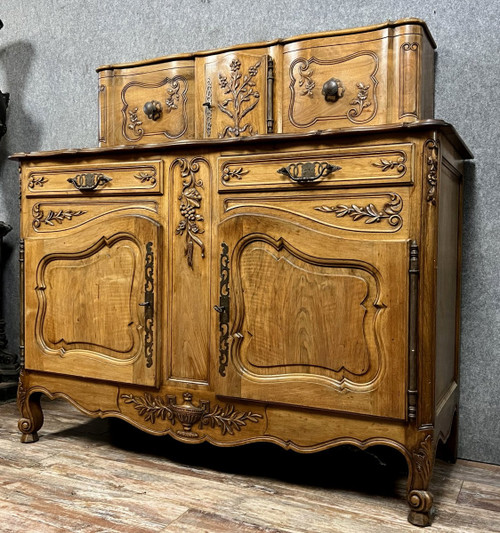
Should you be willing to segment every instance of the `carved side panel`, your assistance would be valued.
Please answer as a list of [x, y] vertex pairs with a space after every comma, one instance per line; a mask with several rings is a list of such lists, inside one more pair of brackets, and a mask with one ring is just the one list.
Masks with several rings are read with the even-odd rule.
[[208, 379], [209, 337], [209, 321], [212, 314], [209, 295], [210, 283], [210, 264], [206, 257], [211, 245], [211, 216], [209, 207], [210, 189], [212, 181], [212, 170], [208, 161], [200, 156], [193, 158], [177, 158], [170, 164], [169, 179], [171, 190], [170, 198], [172, 202], [171, 215], [172, 241], [170, 270], [168, 274], [171, 278], [172, 288], [171, 313], [171, 333], [172, 353], [169, 374], [170, 378], [204, 382]]
[[405, 42], [400, 46], [399, 75], [399, 118], [410, 117], [417, 119], [420, 115], [419, 110], [420, 76], [420, 58], [421, 54], [419, 42]]

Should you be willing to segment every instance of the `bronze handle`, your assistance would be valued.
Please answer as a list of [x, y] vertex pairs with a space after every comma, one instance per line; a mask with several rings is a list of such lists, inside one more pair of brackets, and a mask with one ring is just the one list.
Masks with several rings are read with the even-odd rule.
[[162, 111], [162, 106], [159, 101], [151, 100], [153, 101], [146, 102], [143, 107], [143, 110], [148, 119], [155, 121], [161, 117]]
[[83, 173], [67, 180], [69, 183], [73, 184], [75, 188], [83, 192], [88, 191], [92, 191], [96, 189], [99, 185], [103, 185], [113, 180], [109, 177], [102, 174], [94, 173]]
[[285, 167], [278, 169], [277, 172], [287, 177], [293, 181], [299, 183], [307, 183], [318, 180], [320, 178], [341, 169], [341, 167], [325, 162], [307, 162], [301, 163], [293, 163]]
[[326, 102], [335, 102], [344, 95], [344, 87], [341, 81], [335, 78], [332, 78], [325, 82], [322, 89], [322, 93], [324, 97]]

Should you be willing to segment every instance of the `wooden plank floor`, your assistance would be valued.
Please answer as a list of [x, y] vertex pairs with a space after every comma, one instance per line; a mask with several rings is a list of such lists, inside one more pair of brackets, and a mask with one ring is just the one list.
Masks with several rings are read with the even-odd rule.
[[[168, 437], [162, 438], [146, 435], [119, 421], [89, 419], [64, 401], [43, 401], [46, 420], [38, 443], [21, 445], [17, 428], [17, 411], [14, 403], [0, 404], [0, 532], [36, 533], [71, 531], [88, 533], [107, 532], [134, 533], [158, 532], [257, 533], [316, 533], [331, 532], [382, 533], [420, 531], [406, 521], [404, 461], [392, 450], [377, 449], [377, 454], [361, 452], [350, 448], [339, 448], [313, 455], [301, 455], [270, 445], [254, 445], [238, 448], [217, 448], [209, 445], [185, 446]], [[450, 465], [437, 461], [432, 485], [438, 512], [430, 532], [500, 532], [500, 467], [465, 461]]]

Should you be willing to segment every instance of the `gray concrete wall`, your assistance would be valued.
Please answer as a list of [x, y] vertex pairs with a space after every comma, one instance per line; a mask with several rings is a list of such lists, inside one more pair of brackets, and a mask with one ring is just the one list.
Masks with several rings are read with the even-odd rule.
[[16, 164], [5, 160], [7, 154], [14, 152], [92, 146], [97, 145], [97, 77], [94, 68], [102, 64], [128, 62], [169, 54], [221, 47], [306, 33], [367, 25], [407, 17], [418, 17], [426, 20], [438, 44], [436, 79], [436, 117], [453, 123], [475, 155], [475, 162], [470, 166], [465, 187], [463, 262], [461, 393], [459, 455], [464, 458], [500, 464], [500, 259], [498, 231], [500, 188], [499, 164], [500, 86], [500, 34], [497, 27], [500, 19], [500, 3], [488, 0], [467, 1], [447, 0], [415, 3], [399, 0], [351, 0], [347, 2], [285, 0], [263, 1], [183, 0], [114, 0], [1, 0], [0, 16], [6, 26], [0, 32], [0, 89], [11, 93], [7, 135], [0, 144], [0, 218], [15, 227], [6, 240], [5, 303], [10, 349], [15, 350], [18, 343], [18, 284], [17, 269], [18, 217], [18, 176]]

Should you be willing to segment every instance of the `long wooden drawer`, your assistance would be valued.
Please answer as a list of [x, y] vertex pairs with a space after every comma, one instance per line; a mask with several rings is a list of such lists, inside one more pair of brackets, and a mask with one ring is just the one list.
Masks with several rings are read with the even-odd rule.
[[353, 32], [349, 35], [316, 36], [310, 39], [300, 40], [286, 44], [283, 50], [283, 132], [293, 132], [377, 124], [413, 121], [433, 117], [434, 60], [433, 43], [425, 25], [418, 21], [406, 24], [402, 21], [369, 31]]
[[221, 156], [218, 162], [218, 192], [229, 192], [235, 190], [252, 190], [313, 188], [357, 187], [375, 186], [388, 184], [395, 185], [412, 185], [414, 178], [413, 162], [414, 158], [414, 145], [409, 143], [368, 146], [359, 148], [349, 148], [293, 152], [256, 154], [240, 156]]
[[163, 162], [159, 159], [149, 161], [136, 161], [115, 163], [78, 165], [38, 167], [32, 170], [26, 169], [22, 181], [23, 192], [27, 197], [55, 195], [86, 195], [90, 194], [100, 196], [122, 194], [162, 194], [163, 183], [162, 176]]

